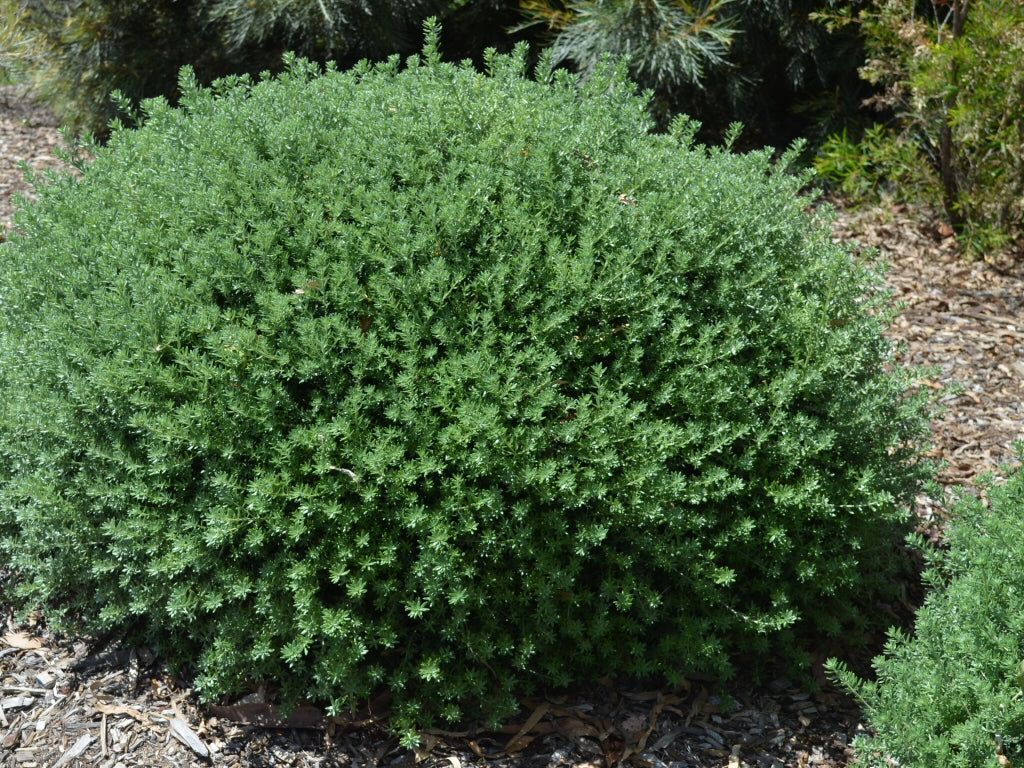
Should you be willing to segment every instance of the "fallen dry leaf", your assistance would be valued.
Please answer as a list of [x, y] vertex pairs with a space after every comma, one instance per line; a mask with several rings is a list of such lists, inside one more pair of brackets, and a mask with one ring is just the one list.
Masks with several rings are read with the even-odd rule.
[[3, 636], [3, 640], [5, 644], [11, 647], [26, 650], [38, 649], [42, 647], [42, 643], [37, 639], [33, 638], [26, 632], [18, 632], [16, 633], [8, 633]]
[[514, 736], [507, 743], [502, 753], [504, 755], [510, 755], [523, 749], [533, 740], [534, 736], [530, 735], [531, 732], [549, 711], [551, 707], [548, 702], [544, 702], [537, 706], [528, 719]]

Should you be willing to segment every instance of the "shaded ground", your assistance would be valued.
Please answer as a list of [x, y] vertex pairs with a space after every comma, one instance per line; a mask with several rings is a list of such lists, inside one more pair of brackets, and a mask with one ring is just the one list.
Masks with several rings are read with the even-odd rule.
[[[768, 673], [760, 683], [739, 679], [729, 684], [727, 701], [712, 681], [692, 678], [676, 691], [602, 685], [538, 701], [525, 701], [519, 722], [499, 731], [427, 732], [418, 753], [402, 749], [375, 725], [386, 703], [355, 718], [330, 720], [313, 708], [300, 709], [290, 722], [283, 721], [265, 689], [219, 707], [199, 708], [188, 684], [163, 673], [146, 648], [100, 647], [50, 634], [41, 619], [18, 625], [7, 608], [0, 607], [0, 706], [0, 768], [174, 766], [391, 766], [418, 763], [428, 768], [487, 763], [498, 768], [634, 765], [650, 768], [742, 768], [746, 766], [847, 766], [852, 755], [848, 745], [860, 727], [857, 706], [827, 685], [813, 694], [779, 674]], [[964, 263], [941, 222], [908, 208], [894, 208], [861, 213], [842, 211], [834, 229], [836, 238], [878, 248], [892, 267], [888, 279], [905, 308], [891, 333], [904, 346], [903, 361], [940, 368], [928, 386], [945, 387], [958, 381], [964, 389], [942, 397], [949, 411], [934, 424], [935, 455], [950, 462], [939, 478], [944, 485], [971, 484], [980, 473], [1004, 474], [1001, 465], [1013, 459], [1012, 443], [1024, 436], [1024, 315], [1024, 279], [984, 263]], [[22, 160], [38, 170], [60, 166], [55, 151], [61, 141], [51, 117], [35, 106], [19, 86], [0, 86], [0, 240], [11, 217], [11, 194], [28, 190], [16, 165]], [[921, 497], [918, 510], [926, 524], [940, 522], [946, 504]], [[905, 617], [908, 605], [879, 607]], [[823, 648], [817, 663], [834, 650]]]

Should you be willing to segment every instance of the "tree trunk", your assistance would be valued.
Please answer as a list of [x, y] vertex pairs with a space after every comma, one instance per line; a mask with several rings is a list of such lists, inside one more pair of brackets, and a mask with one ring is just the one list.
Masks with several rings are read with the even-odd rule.
[[[959, 64], [954, 56], [951, 64], [950, 79], [950, 91], [944, 103], [943, 125], [940, 137], [940, 173], [943, 190], [943, 206], [955, 230], [960, 233], [965, 222], [965, 216], [960, 206], [960, 194], [951, 121], [952, 113], [956, 106], [960, 80]], [[951, 17], [951, 36], [953, 41], [959, 40], [962, 36], [969, 9], [970, 0], [953, 0], [949, 5]]]

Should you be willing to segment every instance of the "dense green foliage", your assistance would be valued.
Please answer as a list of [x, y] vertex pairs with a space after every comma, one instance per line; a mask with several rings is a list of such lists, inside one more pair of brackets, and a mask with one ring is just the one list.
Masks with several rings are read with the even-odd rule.
[[379, 61], [392, 54], [406, 55], [419, 49], [421, 20], [434, 13], [445, 20], [445, 52], [454, 59], [470, 58], [479, 66], [486, 46], [508, 51], [522, 38], [550, 45], [556, 59], [586, 75], [607, 55], [628, 57], [632, 79], [653, 91], [652, 110], [663, 128], [680, 112], [700, 118], [705, 136], [718, 142], [733, 121], [747, 125], [746, 145], [783, 144], [802, 134], [816, 142], [855, 112], [867, 89], [855, 72], [863, 60], [862, 49], [853, 30], [828, 31], [815, 15], [848, 5], [848, 0], [705, 0], [698, 2], [609, 0], [201, 0], [0, 0], [0, 60], [13, 58], [64, 123], [104, 135], [118, 108], [109, 95], [117, 89], [135, 106], [142, 98], [162, 95], [176, 103], [178, 68], [189, 64], [202, 84], [224, 75], [278, 71], [286, 50], [322, 63], [333, 59], [343, 68], [364, 57]]
[[105, 136], [110, 121], [116, 116], [127, 118], [110, 95], [117, 90], [135, 107], [143, 98], [159, 96], [177, 99], [177, 71], [187, 64], [205, 84], [220, 76], [279, 70], [285, 51], [322, 61], [330, 59], [353, 63], [362, 57], [384, 58], [393, 52], [413, 52], [419, 45], [422, 20], [431, 12], [448, 7], [444, 0], [332, 0], [329, 4], [318, 0], [37, 0], [0, 0], [0, 58], [15, 64], [68, 126]]
[[119, 0], [0, 0], [0, 40], [6, 57], [35, 88], [39, 97], [52, 107], [61, 121], [73, 129], [103, 133], [118, 110], [110, 94], [116, 89], [136, 103], [145, 96], [175, 93], [178, 68], [192, 63], [202, 75], [214, 77], [232, 72], [219, 66], [217, 51], [222, 50], [216, 31], [203, 24], [194, 12], [195, 0], [142, 0], [126, 2]]
[[666, 0], [655, 0], [651, 2], [582, 0], [566, 4], [544, 0], [524, 0], [523, 9], [536, 20], [545, 22], [555, 33], [551, 51], [557, 61], [571, 59], [584, 77], [598, 67], [605, 56], [626, 57], [629, 63], [631, 77], [642, 85], [663, 93], [682, 85], [704, 85], [710, 69], [723, 66], [735, 33], [732, 18], [722, 13], [731, 0], [709, 0], [696, 4]]
[[853, 30], [829, 27], [818, 19], [848, 5], [844, 0], [701, 0], [697, 2], [670, 0], [520, 0], [527, 17], [547, 27], [556, 59], [567, 61], [585, 75], [607, 55], [627, 57], [632, 78], [655, 94], [653, 106], [657, 118], [667, 120], [679, 112], [698, 116], [716, 137], [720, 137], [732, 122], [742, 121], [755, 141], [790, 141], [799, 134], [818, 140], [854, 115], [868, 88], [858, 82], [857, 67], [863, 63], [863, 50]]
[[855, 195], [883, 190], [910, 200], [942, 207], [969, 247], [978, 253], [1006, 247], [1024, 235], [1024, 52], [1024, 4], [998, 1], [928, 3], [923, 10], [901, 0], [875, 0], [860, 11], [857, 20], [869, 57], [861, 76], [882, 90], [872, 103], [893, 117], [891, 123], [871, 129], [863, 138], [835, 135], [823, 149], [817, 168], [840, 185], [845, 193]]
[[323, 73], [297, 59], [282, 76], [255, 84], [236, 78], [203, 90], [184, 72], [181, 109], [150, 100], [143, 128], [118, 130], [76, 178], [55, 178], [15, 220], [0, 279], [0, 527], [3, 553], [20, 575], [22, 600], [93, 628], [136, 629], [172, 658], [197, 660], [202, 695], [212, 697], [254, 678], [283, 680], [286, 693], [346, 706], [384, 686], [395, 694], [398, 727], [477, 709], [500, 715], [516, 689], [615, 673], [676, 675], [696, 668], [727, 673], [730, 651], [770, 649], [798, 659], [800, 632], [839, 633], [861, 621], [859, 609], [896, 567], [893, 544], [908, 526], [907, 503], [928, 468], [918, 460], [926, 425], [923, 400], [905, 395], [911, 374], [893, 363], [879, 278], [843, 251], [797, 193], [807, 179], [771, 162], [770, 151], [744, 155], [692, 146], [695, 125], [679, 119], [669, 135], [652, 135], [646, 108], [620, 70], [596, 70], [583, 85], [544, 59], [534, 80], [525, 78], [525, 54], [488, 56], [488, 74], [440, 62], [433, 32], [422, 57]]
[[964, 768], [999, 767], [998, 750], [1015, 766], [1024, 761], [1024, 592], [1021, 587], [1024, 570], [1024, 474], [1019, 469], [1005, 485], [985, 488], [990, 504], [966, 496], [954, 509], [953, 523], [948, 530], [948, 552], [932, 553], [927, 579], [932, 589], [918, 614], [913, 638], [896, 632], [876, 662], [878, 681], [860, 681], [840, 664], [832, 664], [841, 681], [861, 699], [876, 736], [857, 743], [859, 765], [889, 766], [893, 757], [905, 768]]
[[271, 43], [281, 52], [281, 47], [304, 56], [350, 59], [363, 56], [382, 58], [394, 53], [414, 49], [419, 40], [422, 20], [432, 11], [442, 11], [450, 4], [444, 0], [330, 0], [202, 0], [202, 11], [208, 19], [222, 27], [229, 48], [233, 50], [259, 43]]

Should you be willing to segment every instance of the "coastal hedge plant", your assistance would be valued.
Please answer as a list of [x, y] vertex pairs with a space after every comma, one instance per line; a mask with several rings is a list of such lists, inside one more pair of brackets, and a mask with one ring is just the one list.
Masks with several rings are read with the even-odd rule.
[[987, 500], [966, 494], [953, 509], [946, 550], [928, 550], [931, 564], [925, 576], [931, 590], [917, 616], [913, 635], [893, 631], [883, 654], [875, 660], [876, 680], [861, 680], [841, 663], [831, 662], [832, 673], [861, 700], [873, 734], [855, 742], [859, 766], [888, 766], [896, 763], [907, 768], [927, 768], [940, 765], [952, 768], [999, 768], [1024, 762], [1024, 565], [1024, 472], [1018, 468], [1005, 484], [984, 486]]
[[864, 604], [891, 573], [914, 489], [929, 469], [919, 458], [928, 415], [883, 334], [889, 313], [878, 275], [855, 262], [798, 194], [806, 179], [766, 151], [745, 155], [693, 145], [694, 124], [682, 119], [658, 136], [621, 68], [608, 64], [582, 84], [544, 59], [532, 78], [525, 74], [526, 51], [488, 57], [486, 74], [441, 60], [432, 26], [422, 56], [337, 71], [290, 58], [286, 73], [257, 83], [238, 77], [202, 89], [183, 71], [181, 107], [146, 101], [143, 127], [117, 130], [70, 174], [42, 182], [0, 252], [0, 527], [3, 555], [17, 573], [19, 600], [72, 628], [136, 633], [176, 663], [194, 663], [200, 694], [213, 699], [261, 678], [280, 682], [286, 700], [310, 699], [342, 710], [384, 689], [393, 695], [396, 730], [478, 713], [499, 717], [513, 708], [516, 692], [611, 674], [727, 673], [735, 651], [776, 652], [797, 661], [801, 632], [844, 632], [862, 620]]

